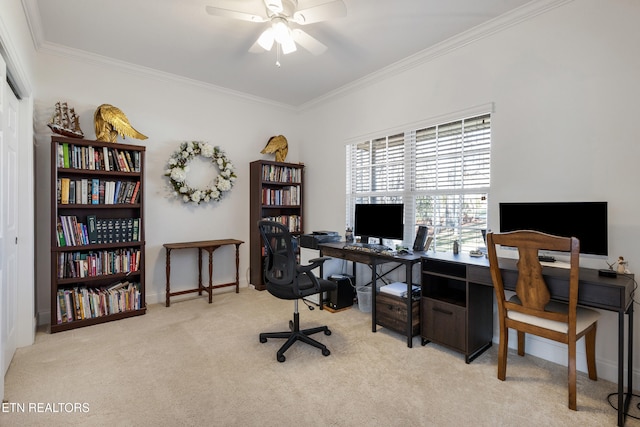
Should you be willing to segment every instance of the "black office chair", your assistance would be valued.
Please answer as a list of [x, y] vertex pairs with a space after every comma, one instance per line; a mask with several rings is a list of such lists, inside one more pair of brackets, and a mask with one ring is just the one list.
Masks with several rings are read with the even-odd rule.
[[285, 361], [284, 352], [295, 342], [299, 340], [321, 349], [324, 356], [330, 355], [329, 349], [323, 344], [308, 336], [322, 331], [326, 335], [330, 335], [331, 331], [325, 326], [301, 330], [299, 324], [298, 299], [312, 295], [330, 291], [336, 289], [336, 284], [330, 281], [317, 278], [311, 270], [319, 266], [329, 258], [323, 257], [310, 260], [311, 264], [307, 265], [299, 265], [296, 259], [295, 242], [286, 226], [276, 222], [265, 220], [260, 220], [258, 225], [266, 251], [266, 256], [264, 264], [264, 281], [269, 292], [278, 298], [290, 300], [294, 300], [294, 313], [293, 320], [289, 322], [290, 331], [260, 333], [259, 338], [261, 343], [266, 343], [268, 338], [283, 338], [287, 340], [277, 352], [277, 359], [280, 363]]

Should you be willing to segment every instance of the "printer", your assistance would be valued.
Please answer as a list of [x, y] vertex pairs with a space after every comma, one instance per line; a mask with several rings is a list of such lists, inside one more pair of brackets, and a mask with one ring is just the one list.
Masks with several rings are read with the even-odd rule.
[[335, 242], [340, 241], [341, 237], [338, 232], [332, 231], [315, 231], [310, 234], [305, 234], [301, 235], [300, 240], [300, 246], [305, 248], [312, 249], [318, 249], [318, 245], [322, 243]]

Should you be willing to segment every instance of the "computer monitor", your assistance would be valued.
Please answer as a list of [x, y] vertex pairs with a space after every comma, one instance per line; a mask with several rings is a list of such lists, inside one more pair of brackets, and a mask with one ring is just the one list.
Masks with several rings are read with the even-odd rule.
[[580, 254], [608, 255], [608, 225], [607, 202], [523, 202], [519, 203], [499, 203], [500, 223], [500, 232], [506, 232], [520, 230], [534, 230], [565, 237], [577, 237], [580, 241]]
[[361, 242], [367, 243], [370, 237], [381, 239], [404, 240], [404, 204], [355, 204], [354, 230], [354, 234], [361, 237]]

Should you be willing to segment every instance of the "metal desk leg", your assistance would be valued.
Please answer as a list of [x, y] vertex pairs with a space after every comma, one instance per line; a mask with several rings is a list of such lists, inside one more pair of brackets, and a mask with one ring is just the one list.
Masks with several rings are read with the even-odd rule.
[[628, 399], [625, 405], [625, 414], [627, 413], [629, 404], [632, 397], [633, 389], [632, 383], [633, 373], [633, 324], [634, 320], [633, 319], [634, 304], [633, 301], [630, 305], [628, 312], [628, 340], [627, 344], [628, 348], [628, 362], [627, 371], [628, 379], [627, 383], [628, 395]]
[[628, 318], [627, 346], [627, 392], [626, 397], [624, 391], [624, 312], [619, 312], [619, 334], [618, 338], [619, 342], [618, 357], [618, 426], [624, 426], [633, 392], [632, 380], [633, 376], [633, 301], [627, 310]]
[[407, 346], [412, 349], [413, 327], [413, 315], [412, 282], [412, 264], [408, 263], [406, 266], [407, 295], [407, 325], [406, 329], [407, 337]]
[[372, 271], [372, 281], [371, 300], [372, 308], [371, 306], [372, 314], [372, 332], [376, 332], [377, 328], [376, 309], [376, 304], [377, 282], [377, 268], [375, 259], [374, 257], [371, 265]]

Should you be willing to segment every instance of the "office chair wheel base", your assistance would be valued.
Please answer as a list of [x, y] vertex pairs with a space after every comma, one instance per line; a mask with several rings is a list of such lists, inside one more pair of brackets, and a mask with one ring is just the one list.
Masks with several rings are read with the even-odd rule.
[[284, 355], [278, 354], [277, 357], [277, 361], [281, 363], [285, 362], [286, 358]]
[[260, 336], [259, 338], [260, 342], [261, 343], [265, 343], [267, 342], [267, 338], [265, 337]]
[[328, 329], [327, 328], [324, 332], [324, 334], [328, 336], [332, 334], [330, 330]]
[[292, 332], [294, 329], [294, 323], [291, 319], [289, 322], [289, 328]]
[[322, 352], [323, 356], [329, 356], [331, 353], [329, 349], [322, 349]]

